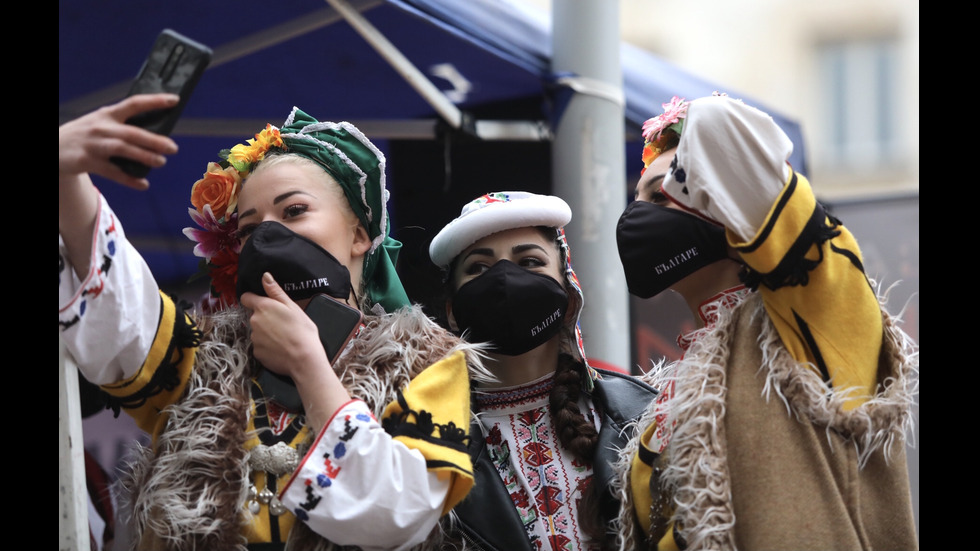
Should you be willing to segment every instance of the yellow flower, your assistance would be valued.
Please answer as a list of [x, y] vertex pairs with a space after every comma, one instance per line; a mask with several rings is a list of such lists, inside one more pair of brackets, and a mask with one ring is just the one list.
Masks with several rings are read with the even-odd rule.
[[229, 163], [233, 166], [245, 177], [250, 171], [252, 166], [263, 158], [270, 147], [283, 147], [283, 143], [278, 129], [274, 128], [271, 124], [267, 124], [267, 127], [255, 135], [255, 138], [247, 140], [247, 144], [239, 144], [230, 149], [228, 159]]
[[283, 144], [279, 130], [268, 123], [267, 127], [255, 135], [255, 140], [249, 140], [249, 142], [258, 145], [264, 144], [264, 151], [271, 147], [283, 148]]
[[642, 160], [644, 167], [644, 169], [648, 167], [658, 155], [662, 152], [652, 144], [648, 142], [644, 146], [642, 154]]
[[234, 212], [237, 207], [238, 194], [241, 186], [241, 177], [237, 169], [232, 166], [222, 169], [218, 163], [210, 162], [203, 178], [199, 180], [193, 185], [191, 193], [191, 202], [198, 212], [203, 212], [204, 205], [210, 205], [215, 219], [220, 220], [227, 214]]

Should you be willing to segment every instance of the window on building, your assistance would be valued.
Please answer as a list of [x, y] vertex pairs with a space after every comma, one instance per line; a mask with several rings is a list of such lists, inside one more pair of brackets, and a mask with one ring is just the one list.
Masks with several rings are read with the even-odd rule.
[[898, 82], [898, 41], [890, 38], [880, 39], [876, 38], [826, 42], [819, 47], [821, 93], [824, 125], [823, 140], [824, 162], [847, 170], [872, 170], [886, 166], [896, 161], [898, 150], [899, 87]]

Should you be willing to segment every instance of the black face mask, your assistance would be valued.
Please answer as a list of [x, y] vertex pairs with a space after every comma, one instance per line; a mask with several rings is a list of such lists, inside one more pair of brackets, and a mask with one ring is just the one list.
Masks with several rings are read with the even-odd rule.
[[635, 201], [623, 211], [617, 226], [617, 242], [629, 292], [641, 298], [648, 298], [656, 295], [703, 267], [728, 257], [727, 243], [724, 229], [708, 222], [692, 214], [644, 201]]
[[282, 224], [271, 220], [257, 225], [241, 251], [238, 264], [237, 296], [239, 300], [244, 292], [252, 292], [266, 297], [261, 281], [262, 274], [268, 270], [276, 281], [293, 300], [307, 299], [321, 292], [345, 301], [349, 298], [351, 286], [349, 270], [327, 251], [311, 240], [292, 231]]
[[461, 330], [469, 330], [469, 339], [473, 342], [490, 342], [496, 347], [491, 351], [513, 357], [527, 352], [548, 341], [561, 330], [569, 302], [569, 297], [563, 286], [549, 276], [528, 271], [509, 261], [498, 261], [484, 273], [459, 288], [453, 301], [453, 313]]

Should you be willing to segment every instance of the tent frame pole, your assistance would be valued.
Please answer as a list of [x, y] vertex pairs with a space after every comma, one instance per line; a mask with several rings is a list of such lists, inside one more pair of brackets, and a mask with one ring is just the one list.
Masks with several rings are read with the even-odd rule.
[[436, 111], [439, 115], [451, 128], [470, 133], [484, 140], [542, 141], [551, 140], [551, 133], [547, 124], [540, 121], [480, 121], [469, 118], [433, 84], [429, 78], [420, 70], [357, 9], [353, 7], [345, 0], [324, 0], [344, 19], [409, 83]]

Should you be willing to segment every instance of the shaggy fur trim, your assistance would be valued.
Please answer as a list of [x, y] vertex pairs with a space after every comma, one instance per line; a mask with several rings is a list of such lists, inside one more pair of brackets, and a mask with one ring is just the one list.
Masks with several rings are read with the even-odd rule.
[[673, 398], [662, 403], [654, 403], [653, 416], [662, 415], [675, 423], [667, 453], [669, 458], [661, 475], [663, 491], [673, 496], [674, 519], [681, 519], [682, 534], [691, 549], [735, 549], [733, 529], [735, 521], [732, 505], [724, 421], [727, 393], [726, 379], [730, 343], [734, 337], [735, 325], [731, 320], [736, 309], [720, 310], [718, 322], [710, 332], [695, 340], [683, 358], [663, 372], [663, 385], [672, 380], [675, 386]]
[[214, 340], [203, 341], [196, 352], [196, 367], [192, 372], [184, 398], [164, 411], [169, 418], [165, 429], [152, 448], [140, 448], [134, 461], [120, 481], [125, 499], [122, 509], [130, 511], [137, 549], [167, 549], [178, 550], [211, 549], [245, 550], [245, 542], [241, 529], [244, 522], [242, 505], [247, 497], [248, 473], [245, 448], [248, 407], [247, 373], [249, 361], [240, 317], [228, 312], [215, 322]]
[[[635, 524], [630, 488], [630, 462], [639, 445], [639, 435], [659, 415], [664, 415], [675, 424], [668, 449], [667, 465], [660, 477], [663, 491], [671, 493], [676, 510], [672, 520], [680, 523], [682, 535], [691, 549], [735, 549], [734, 523], [724, 421], [726, 409], [726, 378], [730, 344], [733, 340], [737, 316], [747, 316], [753, 326], [761, 326], [758, 344], [762, 352], [765, 383], [762, 396], [768, 401], [777, 396], [796, 419], [825, 427], [828, 439], [834, 434], [852, 444], [858, 452], [859, 466], [863, 467], [872, 454], [881, 451], [889, 458], [896, 446], [904, 446], [913, 429], [912, 407], [918, 391], [918, 346], [898, 327], [898, 321], [882, 308], [885, 331], [879, 370], [882, 375], [875, 395], [866, 403], [850, 411], [843, 408], [847, 394], [843, 389], [830, 392], [815, 370], [794, 360], [782, 344], [775, 328], [767, 316], [760, 296], [754, 293], [733, 309], [722, 311], [714, 327], [697, 338], [682, 359], [667, 366], [660, 364], [641, 378], [658, 389], [674, 382], [676, 394], [664, 404], [653, 402], [641, 418], [617, 468], [619, 476], [615, 487], [622, 501], [620, 549], [637, 549], [645, 536]], [[653, 549], [657, 542], [648, 542]]]
[[[251, 435], [247, 431], [250, 408], [249, 382], [254, 366], [251, 357], [247, 315], [242, 308], [233, 308], [202, 319], [199, 327], [206, 338], [196, 351], [195, 365], [183, 399], [165, 410], [169, 422], [153, 448], [141, 448], [120, 483], [124, 509], [129, 509], [137, 549], [215, 549], [244, 551], [246, 543], [241, 529], [251, 521], [244, 505], [251, 485], [245, 443]], [[460, 349], [465, 352], [473, 379], [491, 381], [492, 377], [483, 366], [484, 352], [480, 346], [468, 344], [439, 327], [416, 306], [382, 317], [366, 316], [366, 326], [334, 367], [351, 395], [364, 400], [378, 418], [389, 401], [423, 369]], [[340, 548], [311, 531], [303, 522], [296, 522], [288, 538], [287, 549], [315, 551]]]
[[481, 551], [481, 547], [463, 537], [463, 531], [459, 526], [459, 520], [456, 512], [453, 510], [442, 518], [436, 527], [423, 544], [413, 549], [413, 551]]
[[491, 374], [483, 366], [483, 346], [468, 343], [451, 334], [425, 315], [419, 307], [402, 309], [388, 316], [368, 318], [366, 325], [348, 351], [338, 360], [336, 368], [340, 378], [352, 396], [358, 396], [366, 402], [379, 419], [387, 404], [396, 399], [398, 391], [407, 386], [408, 382], [427, 367], [460, 350], [466, 354], [471, 377], [478, 382], [493, 380]]
[[863, 468], [874, 453], [882, 449], [887, 461], [896, 445], [904, 446], [914, 427], [912, 408], [918, 389], [918, 351], [915, 342], [900, 329], [897, 320], [883, 311], [883, 342], [879, 363], [879, 371], [882, 375], [874, 396], [862, 405], [846, 412], [844, 406], [848, 395], [843, 388], [827, 393], [827, 387], [815, 370], [796, 364], [782, 345], [775, 327], [770, 323], [765, 323], [759, 341], [765, 360], [764, 365], [772, 366], [766, 373], [764, 395], [768, 402], [775, 394], [796, 419], [825, 427], [828, 441], [832, 446], [834, 434], [853, 444], [857, 452], [859, 468]]
[[[650, 406], [640, 417], [624, 426], [623, 432], [633, 435], [619, 453], [613, 465], [613, 471], [617, 475], [610, 481], [610, 490], [620, 501], [619, 515], [615, 522], [618, 527], [615, 548], [621, 551], [629, 551], [641, 548], [646, 537], [636, 522], [630, 480], [632, 461], [639, 449], [642, 430], [650, 424], [654, 418], [653, 401]], [[656, 388], [659, 381], [663, 379], [664, 370], [668, 368], [667, 360], [665, 359], [653, 364], [652, 368], [638, 376], [640, 380]]]

